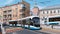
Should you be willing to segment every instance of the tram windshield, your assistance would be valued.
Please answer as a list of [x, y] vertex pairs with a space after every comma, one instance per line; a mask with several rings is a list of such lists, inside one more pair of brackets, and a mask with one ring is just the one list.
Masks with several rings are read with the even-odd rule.
[[33, 26], [40, 27], [40, 21], [39, 23], [40, 19], [38, 17], [34, 17], [32, 20], [33, 24], [35, 25]]
[[35, 22], [33, 23], [38, 23], [39, 22], [39, 18], [38, 17], [34, 17], [32, 20]]

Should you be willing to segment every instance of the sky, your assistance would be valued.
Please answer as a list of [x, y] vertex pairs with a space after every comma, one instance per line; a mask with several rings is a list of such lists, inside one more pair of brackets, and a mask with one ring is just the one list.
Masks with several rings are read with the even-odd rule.
[[[34, 1], [36, 1], [37, 5], [40, 9], [48, 6], [59, 5], [60, 5], [60, 0], [23, 0], [25, 1], [29, 3], [30, 3], [30, 8], [33, 8], [34, 6]], [[0, 7], [2, 7], [7, 5], [18, 4], [16, 3], [21, 2], [21, 0], [0, 0]]]

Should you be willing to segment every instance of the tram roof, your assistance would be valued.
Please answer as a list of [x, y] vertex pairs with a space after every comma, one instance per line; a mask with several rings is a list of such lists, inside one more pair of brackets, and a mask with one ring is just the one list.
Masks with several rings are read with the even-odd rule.
[[12, 21], [18, 21], [16, 20], [9, 20], [9, 22]]
[[32, 19], [34, 17], [39, 17], [37, 16], [31, 16], [27, 17], [19, 19], [17, 20], [21, 20], [31, 18]]
[[60, 17], [60, 15], [55, 15], [57, 16], [49, 16], [49, 18]]
[[34, 17], [39, 17], [37, 16], [30, 16], [28, 17], [27, 17], [15, 20], [9, 20], [9, 23], [11, 21], [15, 21], [22, 20], [30, 18], [32, 19]]

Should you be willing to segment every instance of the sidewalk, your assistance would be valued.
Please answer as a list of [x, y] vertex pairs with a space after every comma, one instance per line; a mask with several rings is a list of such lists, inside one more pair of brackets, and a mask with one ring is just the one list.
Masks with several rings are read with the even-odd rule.
[[14, 32], [18, 31], [22, 31], [23, 29], [19, 27], [10, 27], [12, 28], [7, 28], [6, 31], [6, 33]]
[[[41, 25], [42, 28], [42, 31], [49, 31], [50, 32], [60, 33], [60, 29], [57, 29], [57, 27], [59, 28], [60, 26], [59, 27], [57, 26], [57, 27], [54, 26], [55, 28], [53, 29], [51, 28], [51, 26]], [[56, 29], [55, 29], [56, 28]]]

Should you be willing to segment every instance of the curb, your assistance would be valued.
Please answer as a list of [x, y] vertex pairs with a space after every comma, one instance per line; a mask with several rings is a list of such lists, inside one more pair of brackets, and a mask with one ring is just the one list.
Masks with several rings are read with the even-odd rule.
[[42, 27], [42, 31], [49, 31], [53, 32], [60, 33], [60, 30], [50, 28]]

